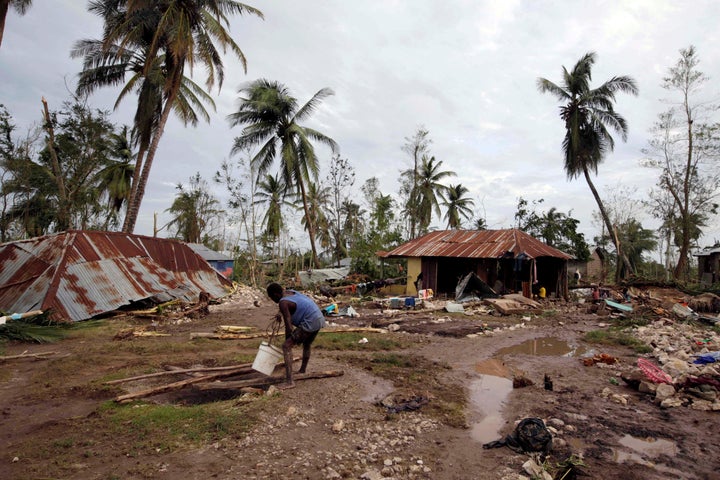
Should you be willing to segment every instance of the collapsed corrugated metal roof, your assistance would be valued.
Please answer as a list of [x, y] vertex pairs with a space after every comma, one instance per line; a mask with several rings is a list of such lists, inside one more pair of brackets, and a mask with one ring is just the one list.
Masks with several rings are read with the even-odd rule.
[[69, 231], [59, 234], [0, 244], [0, 310], [11, 313], [21, 313], [33, 310], [49, 311], [54, 320], [84, 320], [151, 297], [161, 301], [179, 299], [189, 302], [196, 302], [200, 292], [204, 291], [216, 298], [226, 295], [232, 284], [185, 244], [179, 241], [115, 232], [89, 231]]
[[504, 230], [456, 230], [434, 231], [401, 245], [387, 253], [385, 257], [445, 257], [468, 258], [499, 258], [511, 251], [516, 256], [523, 253], [531, 258], [548, 257], [567, 259], [574, 257], [550, 246], [522, 231], [517, 229], [506, 229]]
[[297, 274], [302, 286], [307, 288], [315, 284], [333, 280], [339, 280], [348, 276], [351, 267], [340, 267], [336, 268], [316, 269], [304, 271], [298, 271]]

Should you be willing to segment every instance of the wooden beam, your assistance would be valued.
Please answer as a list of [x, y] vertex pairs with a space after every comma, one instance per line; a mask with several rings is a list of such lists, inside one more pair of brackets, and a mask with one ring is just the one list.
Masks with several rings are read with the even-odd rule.
[[105, 385], [110, 385], [123, 383], [137, 380], [169, 375], [202, 372], [218, 372], [231, 371], [245, 368], [249, 368], [253, 365], [250, 363], [221, 367], [202, 367], [186, 369], [175, 369], [136, 376], [104, 382]]
[[[223, 382], [212, 382], [204, 383], [198, 382], [193, 387], [199, 390], [213, 390], [220, 389], [225, 390], [229, 389], [236, 390], [248, 387], [256, 387], [284, 383], [285, 381], [285, 375], [277, 377], [267, 377], [244, 380]], [[299, 381], [321, 378], [336, 377], [344, 375], [344, 371], [338, 370], [336, 371], [327, 371], [314, 373], [296, 374], [293, 375], [293, 381]]]
[[[115, 402], [122, 403], [136, 399], [180, 389], [196, 383], [206, 382], [217, 379], [231, 376], [241, 374], [251, 373], [251, 369], [244, 367], [240, 367], [235, 370], [229, 370], [212, 374], [175, 382], [168, 384], [143, 390], [128, 394], [121, 395], [115, 398]], [[278, 365], [284, 365], [283, 362]]]

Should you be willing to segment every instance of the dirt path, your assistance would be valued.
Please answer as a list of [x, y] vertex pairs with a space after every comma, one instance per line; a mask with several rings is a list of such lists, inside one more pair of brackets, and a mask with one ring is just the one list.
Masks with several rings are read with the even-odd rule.
[[[108, 437], [106, 432], [82, 431], [83, 444], [68, 445], [71, 454], [53, 455], [68, 439], [68, 429], [83, 428], [96, 416], [99, 406], [117, 392], [100, 389], [96, 381], [117, 368], [155, 371], [163, 364], [183, 365], [207, 364], [242, 350], [250, 354], [256, 346], [223, 340], [205, 340], [186, 351], [190, 332], [211, 331], [218, 325], [248, 325], [265, 328], [275, 306], [258, 294], [212, 307], [209, 317], [167, 324], [160, 329], [171, 336], [153, 339], [161, 348], [143, 338], [127, 339], [120, 350], [114, 337], [118, 328], [110, 326], [91, 336], [79, 335], [52, 345], [6, 345], [5, 354], [57, 350], [57, 360], [23, 360], [3, 363], [0, 392], [0, 479], [58, 478], [89, 479], [276, 479], [504, 479], [531, 478], [521, 468], [529, 457], [506, 448], [482, 449], [485, 440], [510, 434], [516, 421], [526, 417], [542, 417], [554, 432], [554, 445], [549, 461], [554, 464], [572, 455], [582, 459], [588, 478], [661, 479], [712, 479], [719, 468], [720, 435], [716, 412], [694, 410], [688, 406], [660, 409], [651, 396], [627, 387], [619, 378], [633, 372], [638, 355], [626, 347], [596, 347], [581, 340], [587, 331], [608, 328], [608, 319], [571, 306], [553, 317], [413, 315], [405, 330], [388, 333], [412, 346], [407, 351], [437, 366], [437, 381], [460, 385], [467, 402], [464, 427], [449, 426], [424, 407], [391, 415], [376, 402], [397, 391], [392, 381], [371, 374], [342, 352], [315, 348], [309, 370], [344, 370], [344, 376], [298, 382], [297, 388], [254, 401], [269, 402], [248, 434], [228, 436], [200, 447], [150, 454], [129, 451], [126, 438]], [[580, 356], [603, 352], [618, 359], [619, 364], [584, 366]], [[190, 403], [191, 392], [147, 398], [145, 402]], [[361, 316], [349, 323], [370, 325], [380, 317], [378, 310], [360, 310]], [[512, 376], [532, 381], [532, 385], [512, 389]], [[133, 319], [129, 325], [145, 325], [149, 320]], [[545, 389], [544, 376], [552, 380], [552, 390]]]

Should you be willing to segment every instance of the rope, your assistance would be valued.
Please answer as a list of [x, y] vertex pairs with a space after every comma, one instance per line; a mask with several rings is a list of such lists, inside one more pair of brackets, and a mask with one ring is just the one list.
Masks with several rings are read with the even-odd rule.
[[277, 316], [273, 316], [265, 330], [265, 333], [268, 334], [268, 344], [272, 346], [273, 339], [278, 336], [279, 329], [282, 322], [277, 320]]

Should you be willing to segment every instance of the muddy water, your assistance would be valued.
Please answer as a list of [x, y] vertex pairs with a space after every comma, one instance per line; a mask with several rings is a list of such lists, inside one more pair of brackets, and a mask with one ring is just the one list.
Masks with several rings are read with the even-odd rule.
[[586, 348], [573, 345], [554, 337], [544, 337], [526, 341], [520, 344], [498, 350], [496, 353], [497, 356], [504, 355], [525, 354], [539, 356], [556, 356], [579, 357], [589, 352]]
[[682, 478], [682, 473], [663, 464], [653, 462], [657, 457], [664, 456], [674, 457], [677, 453], [677, 446], [675, 442], [668, 440], [652, 438], [639, 438], [628, 435], [624, 435], [619, 441], [622, 446], [627, 447], [630, 451], [618, 449], [613, 449], [613, 460], [619, 463], [635, 463], [647, 466], [672, 476], [679, 475], [675, 478]]
[[392, 381], [373, 376], [362, 372], [359, 377], [365, 377], [365, 381], [360, 382], [362, 383], [364, 389], [364, 393], [361, 399], [363, 401], [375, 404], [383, 399], [393, 392], [394, 388], [394, 385]]
[[639, 438], [628, 435], [624, 435], [619, 441], [620, 444], [642, 454], [646, 457], [655, 458], [661, 455], [675, 456], [677, 452], [677, 447], [675, 442], [663, 439], [647, 438]]
[[475, 371], [480, 374], [478, 379], [472, 382], [469, 387], [469, 392], [471, 408], [474, 413], [480, 416], [481, 420], [472, 425], [471, 434], [472, 439], [478, 442], [485, 443], [500, 439], [500, 432], [505, 424], [505, 420], [501, 414], [504, 403], [513, 388], [512, 375], [510, 371], [499, 357], [503, 355], [512, 355], [523, 354], [541, 356], [581, 356], [589, 352], [586, 348], [572, 345], [567, 342], [554, 337], [544, 337], [526, 341], [516, 345], [498, 350], [494, 358], [475, 364]]
[[478, 379], [470, 383], [469, 390], [469, 396], [472, 409], [482, 417], [478, 423], [473, 424], [471, 430], [471, 437], [475, 442], [486, 443], [500, 439], [500, 431], [506, 422], [501, 414], [504, 402], [513, 388], [512, 381], [508, 377], [510, 373], [506, 366], [499, 359], [490, 359], [476, 364], [475, 369], [480, 374]]

